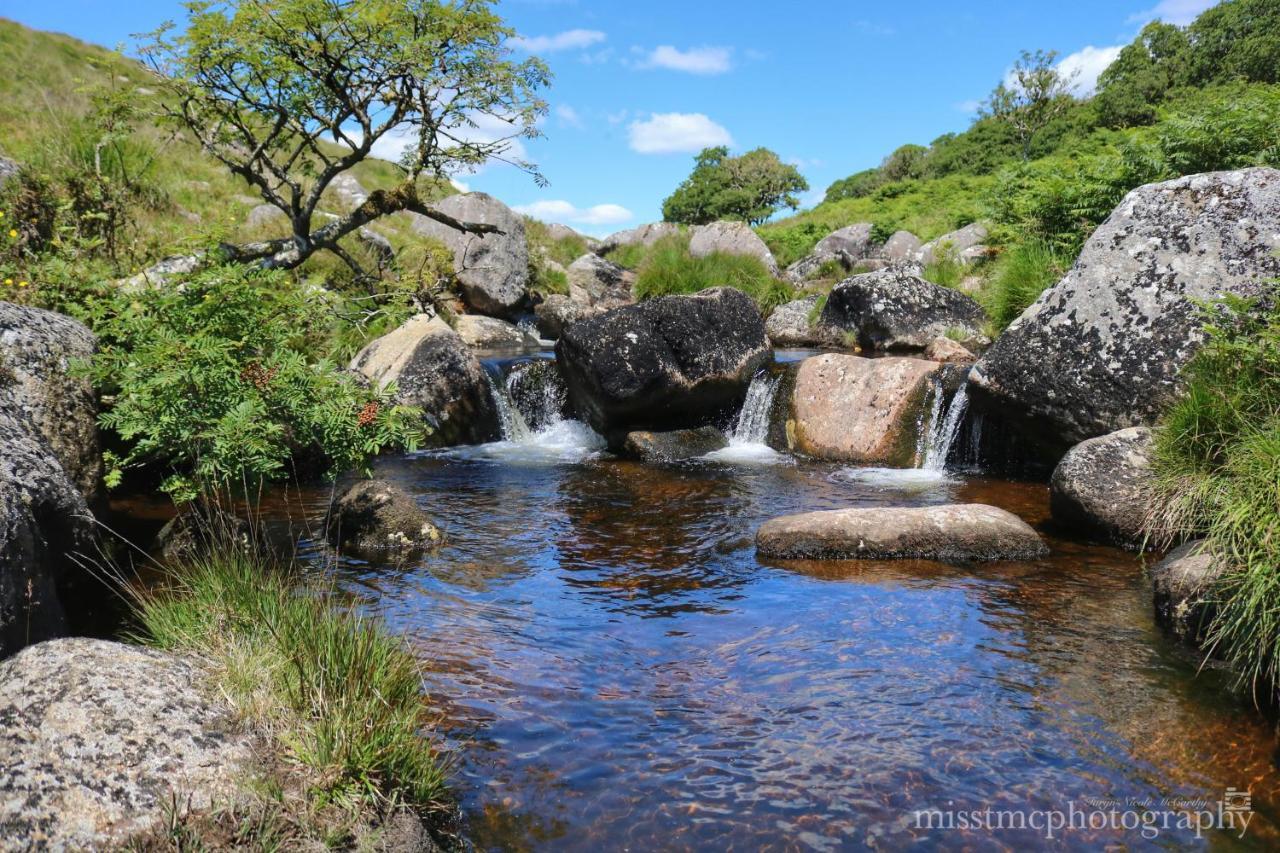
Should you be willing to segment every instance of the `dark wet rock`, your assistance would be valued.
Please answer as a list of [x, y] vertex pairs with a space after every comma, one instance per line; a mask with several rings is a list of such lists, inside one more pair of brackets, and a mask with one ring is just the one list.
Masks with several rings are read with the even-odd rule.
[[396, 382], [398, 402], [420, 407], [435, 430], [426, 440], [434, 446], [484, 442], [496, 438], [499, 432], [497, 414], [483, 367], [459, 336], [441, 319], [419, 314], [394, 331], [372, 341], [353, 359], [349, 368], [382, 385]]
[[83, 324], [60, 314], [0, 301], [0, 409], [29, 422], [89, 502], [96, 505], [103, 497], [103, 464], [97, 424], [97, 399], [90, 381], [75, 369], [91, 360], [97, 348], [96, 338]]
[[537, 328], [540, 335], [549, 340], [558, 340], [562, 335], [565, 328], [583, 319], [603, 312], [601, 310], [576, 301], [567, 296], [555, 294], [547, 297], [535, 307], [535, 313]]
[[840, 346], [843, 340], [843, 331], [819, 324], [814, 313], [823, 296], [815, 294], [804, 298], [786, 303], [775, 308], [766, 321], [766, 333], [774, 345], [783, 347]]
[[951, 232], [923, 245], [916, 254], [916, 260], [926, 266], [942, 258], [944, 254], [963, 261], [973, 260], [973, 252], [966, 258], [966, 252], [984, 241], [988, 235], [986, 227], [979, 223], [973, 223], [955, 231]]
[[819, 321], [826, 325], [855, 333], [860, 347], [867, 350], [923, 350], [934, 339], [956, 331], [980, 340], [986, 316], [981, 307], [971, 298], [955, 290], [935, 285], [921, 278], [913, 266], [895, 265], [881, 270], [851, 277], [832, 289]]
[[924, 357], [932, 361], [957, 364], [966, 364], [974, 362], [977, 356], [962, 344], [958, 342], [945, 337], [940, 337], [932, 340], [925, 349]]
[[778, 274], [778, 265], [767, 245], [746, 223], [735, 221], [719, 221], [697, 226], [690, 231], [689, 254], [696, 258], [717, 254], [737, 255], [757, 258], [771, 273]]
[[669, 463], [699, 457], [728, 446], [728, 441], [721, 431], [710, 425], [698, 428], [660, 432], [644, 431], [632, 431], [625, 435], [618, 450], [620, 455], [650, 463]]
[[1050, 484], [1051, 510], [1055, 522], [1070, 533], [1100, 540], [1133, 550], [1141, 548], [1144, 538], [1143, 528], [1150, 506], [1152, 431], [1144, 427], [1135, 427], [1081, 442], [1066, 454], [1055, 469]]
[[456, 316], [454, 320], [454, 330], [468, 346], [479, 349], [521, 349], [536, 348], [539, 342], [536, 338], [509, 322], [495, 318], [478, 315], [465, 314]]
[[1223, 574], [1224, 564], [1205, 550], [1203, 541], [1187, 542], [1172, 551], [1151, 570], [1154, 593], [1154, 604], [1157, 621], [1168, 628], [1181, 639], [1196, 644], [1202, 644], [1215, 614], [1215, 584]]
[[479, 235], [463, 232], [423, 216], [413, 215], [413, 229], [418, 233], [441, 241], [453, 251], [455, 273], [465, 301], [475, 312], [512, 320], [528, 307], [529, 256], [523, 219], [500, 201], [484, 193], [474, 192], [450, 196], [434, 204], [434, 208], [463, 222], [495, 225], [502, 233]]
[[904, 558], [954, 561], [1027, 560], [1048, 553], [1038, 534], [1017, 516], [998, 508], [974, 503], [922, 507], [876, 507], [814, 512], [771, 519], [761, 526], [757, 534], [757, 548], [762, 557], [784, 559], [895, 559]]
[[255, 531], [248, 521], [219, 508], [196, 502], [182, 507], [177, 514], [166, 523], [156, 535], [151, 551], [165, 561], [171, 563], [185, 561], [229, 549], [247, 552], [258, 550], [262, 542], [259, 532]]
[[162, 828], [175, 803], [192, 812], [230, 803], [238, 794], [238, 783], [253, 761], [250, 739], [238, 730], [229, 708], [210, 690], [207, 673], [196, 662], [154, 650], [99, 640], [72, 638], [39, 643], [0, 664], [0, 755], [0, 836], [6, 849], [92, 850], [116, 849], [131, 837]]
[[599, 433], [645, 429], [661, 430], [701, 426], [723, 416], [741, 403], [753, 375], [772, 355], [762, 320], [750, 298], [733, 288], [715, 288], [690, 296], [668, 296], [617, 309], [578, 322], [566, 329], [555, 348], [574, 410]]
[[335, 544], [352, 546], [361, 551], [412, 551], [433, 547], [442, 541], [442, 534], [412, 497], [397, 486], [383, 480], [359, 480], [340, 490], [334, 498], [325, 522], [326, 536]]
[[1128, 427], [1152, 424], [1176, 392], [1178, 374], [1202, 341], [1202, 323], [1196, 303], [1222, 295], [1257, 296], [1280, 271], [1280, 170], [1257, 168], [1191, 176], [1134, 189], [1088, 240], [1076, 264], [1058, 284], [1048, 289], [1014, 322], [975, 366], [971, 380], [972, 399], [983, 409], [1020, 415], [1022, 430], [1053, 460], [1079, 441]]
[[539, 359], [514, 366], [506, 379], [507, 387], [513, 404], [531, 431], [537, 432], [569, 416], [568, 391], [558, 365], [554, 360]]

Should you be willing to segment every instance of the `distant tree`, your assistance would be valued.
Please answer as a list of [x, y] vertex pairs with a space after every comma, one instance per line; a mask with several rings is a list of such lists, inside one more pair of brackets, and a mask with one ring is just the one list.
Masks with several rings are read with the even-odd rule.
[[[543, 181], [532, 164], [511, 157], [514, 139], [538, 136], [536, 122], [546, 106], [535, 94], [550, 78], [539, 60], [511, 61], [504, 43], [514, 34], [491, 9], [492, 0], [199, 0], [185, 4], [190, 17], [186, 31], [171, 38], [172, 23], [153, 33], [142, 54], [165, 92], [166, 114], [210, 153], [289, 218], [292, 236], [233, 248], [232, 257], [267, 267], [293, 268], [318, 251], [328, 250], [362, 273], [359, 263], [338, 244], [343, 237], [384, 214], [409, 210], [470, 233], [490, 233], [494, 226], [459, 221], [429, 207], [419, 194], [420, 178], [438, 180], [491, 159], [504, 159]], [[399, 187], [371, 192], [367, 201], [341, 218], [313, 227], [322, 195], [335, 179], [369, 156], [380, 141], [392, 138], [406, 142], [401, 162], [407, 173]]]
[[1000, 83], [985, 102], [982, 117], [991, 117], [1012, 127], [1020, 141], [1023, 159], [1030, 159], [1031, 147], [1036, 134], [1069, 110], [1073, 99], [1070, 93], [1075, 74], [1064, 74], [1053, 65], [1058, 52], [1038, 50], [1033, 53], [1024, 50], [1012, 69], [1010, 81]]
[[794, 209], [800, 204], [796, 194], [809, 189], [808, 183], [794, 166], [783, 163], [775, 153], [765, 148], [758, 148], [737, 157], [731, 157], [726, 147], [706, 148], [697, 155], [693, 172], [663, 203], [663, 213], [665, 221], [689, 224], [701, 224], [722, 219], [741, 220], [753, 225], [762, 223], [782, 207]]
[[1280, 0], [1228, 0], [1204, 11], [1188, 28], [1187, 34], [1194, 47], [1191, 57], [1192, 82], [1201, 85], [1235, 79], [1263, 83], [1280, 83]]
[[1188, 82], [1189, 63], [1192, 46], [1185, 29], [1158, 21], [1147, 25], [1133, 42], [1123, 48], [1115, 61], [1100, 76], [1094, 102], [1100, 124], [1110, 127], [1129, 127], [1150, 124], [1157, 119], [1156, 107], [1171, 90]]
[[824, 202], [832, 202], [844, 199], [867, 197], [886, 182], [880, 167], [859, 172], [834, 182], [827, 188], [824, 198]]
[[895, 150], [882, 164], [880, 169], [885, 179], [890, 182], [921, 177], [926, 157], [930, 150], [923, 146], [912, 144], [906, 144]]

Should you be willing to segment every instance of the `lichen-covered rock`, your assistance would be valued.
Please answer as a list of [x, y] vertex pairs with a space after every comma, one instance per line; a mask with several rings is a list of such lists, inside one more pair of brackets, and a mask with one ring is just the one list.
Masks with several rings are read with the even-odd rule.
[[17, 177], [21, 170], [21, 168], [17, 162], [7, 158], [0, 157], [0, 188], [3, 188], [6, 183], [10, 180]]
[[358, 179], [348, 171], [336, 176], [327, 187], [327, 191], [333, 194], [344, 208], [353, 209], [367, 201], [369, 196], [368, 192]]
[[404, 552], [434, 547], [443, 540], [442, 534], [412, 497], [398, 487], [386, 481], [373, 479], [357, 481], [348, 485], [335, 496], [325, 521], [326, 536], [335, 544], [351, 546], [361, 551], [381, 551]]
[[1072, 448], [1056, 466], [1050, 484], [1051, 509], [1054, 521], [1071, 533], [1101, 540], [1133, 550], [1141, 548], [1144, 538], [1143, 527], [1150, 507], [1152, 431], [1147, 427], [1134, 427], [1085, 441]]
[[967, 258], [965, 252], [980, 244], [988, 237], [988, 230], [981, 223], [972, 223], [958, 230], [951, 232], [925, 244], [917, 252], [914, 258], [924, 265], [928, 265], [942, 258], [944, 253], [958, 260], [968, 261], [973, 259], [972, 254]]
[[633, 302], [632, 290], [635, 274], [595, 254], [587, 254], [575, 260], [568, 268], [566, 273], [569, 286], [569, 298], [580, 305], [593, 307], [612, 308]]
[[749, 296], [731, 288], [713, 288], [691, 296], [668, 296], [617, 309], [577, 322], [566, 329], [555, 347], [574, 410], [598, 432], [676, 429], [703, 425], [739, 406], [754, 374], [772, 355], [760, 316]]
[[288, 219], [280, 209], [272, 204], [261, 203], [254, 206], [245, 217], [245, 224], [248, 228], [258, 232], [281, 232], [288, 233], [290, 227]]
[[238, 731], [230, 711], [210, 690], [205, 672], [196, 662], [153, 650], [99, 640], [72, 638], [39, 643], [0, 664], [0, 806], [0, 845], [8, 849], [71, 850], [115, 849], [132, 837], [162, 827], [174, 805], [196, 812], [231, 803], [239, 794], [238, 785], [253, 761], [249, 737]]
[[822, 297], [815, 294], [804, 298], [786, 303], [775, 308], [766, 321], [766, 333], [774, 345], [783, 347], [840, 346], [843, 338], [843, 331], [820, 324], [813, 315]]
[[353, 359], [350, 368], [380, 385], [396, 382], [398, 402], [420, 407], [434, 429], [427, 442], [435, 446], [483, 442], [495, 439], [499, 433], [497, 414], [483, 367], [461, 338], [441, 318], [417, 315], [397, 329], [367, 344]]
[[90, 381], [73, 369], [92, 358], [97, 348], [96, 338], [83, 324], [60, 314], [0, 301], [0, 410], [29, 421], [88, 501], [96, 505], [103, 495], [103, 465], [97, 425], [97, 399]]
[[1031, 560], [1048, 552], [1037, 533], [1018, 517], [1000, 508], [978, 504], [958, 504], [924, 507], [875, 507], [813, 512], [776, 518], [765, 522], [757, 532], [757, 550], [763, 557], [779, 559], [923, 559], [943, 561]]
[[880, 250], [878, 254], [891, 263], [912, 260], [916, 258], [922, 246], [921, 240], [914, 233], [904, 230], [899, 230], [893, 234]]
[[202, 252], [185, 255], [168, 257], [132, 276], [115, 281], [116, 285], [126, 292], [134, 292], [166, 286], [172, 278], [192, 273], [198, 270], [208, 262], [206, 254]]
[[537, 348], [538, 340], [507, 321], [485, 316], [464, 314], [455, 317], [454, 328], [458, 335], [468, 346], [479, 349], [520, 349]]
[[618, 451], [621, 455], [649, 463], [669, 463], [699, 457], [728, 446], [728, 441], [721, 431], [710, 425], [698, 428], [660, 432], [644, 431], [633, 431], [626, 434]]
[[529, 301], [528, 285], [529, 257], [523, 219], [500, 201], [484, 193], [475, 192], [449, 196], [431, 206], [465, 223], [481, 223], [496, 226], [502, 233], [479, 235], [463, 232], [424, 216], [413, 215], [413, 229], [418, 233], [441, 241], [453, 251], [455, 272], [465, 302], [476, 312], [511, 320], [525, 310]]
[[940, 337], [932, 340], [925, 349], [924, 357], [929, 360], [943, 363], [962, 364], [974, 363], [976, 356], [962, 344], [958, 342], [945, 337]]
[[715, 253], [753, 257], [760, 261], [775, 275], [778, 271], [777, 263], [767, 245], [746, 223], [734, 221], [718, 221], [703, 225], [696, 226], [690, 231], [689, 253], [696, 258], [705, 257]]
[[1154, 595], [1154, 604], [1157, 621], [1169, 628], [1179, 638], [1197, 645], [1202, 643], [1216, 612], [1214, 585], [1224, 572], [1224, 564], [1205, 549], [1203, 541], [1192, 541], [1184, 544], [1172, 551], [1151, 570]]
[[558, 364], [550, 359], [539, 359], [514, 366], [506, 379], [507, 387], [513, 404], [531, 431], [538, 432], [569, 416], [568, 392]]
[[642, 225], [638, 227], [617, 232], [602, 239], [592, 250], [596, 253], [602, 255], [621, 247], [635, 245], [650, 246], [662, 238], [680, 233], [680, 227], [674, 223], [662, 222]]
[[554, 294], [547, 297], [535, 307], [535, 315], [538, 332], [543, 337], [549, 340], [558, 340], [562, 335], [565, 328], [583, 319], [603, 312], [599, 309], [574, 300], [566, 295]]
[[872, 246], [873, 223], [861, 222], [842, 227], [823, 238], [814, 246], [813, 254], [830, 256], [843, 255], [852, 260], [870, 257]]
[[1177, 375], [1203, 340], [1197, 303], [1225, 294], [1256, 296], [1280, 271], [1280, 170], [1258, 168], [1191, 176], [1132, 190], [1087, 242], [1076, 264], [1058, 284], [1046, 290], [1006, 331], [978, 362], [970, 379], [974, 403], [995, 412], [1019, 414], [1023, 433], [1055, 457], [1077, 442], [1120, 429], [1152, 423], [1177, 390]]
[[865, 464], [911, 466], [918, 441], [919, 425], [931, 378], [942, 368], [939, 364], [918, 359], [896, 357], [872, 359], [832, 353], [803, 360], [792, 384], [786, 435], [788, 448], [817, 458]]
[[829, 295], [820, 320], [824, 325], [855, 333], [860, 347], [867, 350], [924, 350], [932, 340], [958, 330], [971, 338], [980, 339], [986, 316], [981, 307], [971, 298], [955, 290], [933, 284], [920, 277], [913, 266], [895, 265], [877, 271], [850, 277], [835, 287]]

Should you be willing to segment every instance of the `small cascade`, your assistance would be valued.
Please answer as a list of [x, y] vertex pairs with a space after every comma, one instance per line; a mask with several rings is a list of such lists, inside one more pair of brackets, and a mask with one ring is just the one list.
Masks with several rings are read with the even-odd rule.
[[942, 379], [935, 378], [931, 396], [932, 400], [927, 425], [922, 429], [921, 446], [917, 454], [919, 468], [934, 471], [944, 471], [948, 460], [962, 432], [968, 408], [967, 378], [960, 386], [956, 393], [947, 401]]
[[520, 412], [513, 404], [505, 383], [500, 385], [490, 369], [485, 369], [485, 375], [492, 401], [498, 416], [502, 441], [519, 442], [528, 439], [532, 433]]
[[763, 445], [767, 442], [770, 423], [770, 415], [780, 380], [780, 376], [772, 375], [767, 371], [762, 371], [753, 378], [734, 427], [729, 437], [731, 443]]

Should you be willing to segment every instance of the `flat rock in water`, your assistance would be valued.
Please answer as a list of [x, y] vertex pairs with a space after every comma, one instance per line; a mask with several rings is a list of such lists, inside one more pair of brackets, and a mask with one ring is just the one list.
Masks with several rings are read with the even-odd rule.
[[1048, 552], [1036, 531], [1016, 516], [996, 507], [978, 504], [957, 504], [925, 507], [876, 507], [814, 512], [775, 518], [763, 523], [757, 534], [757, 551], [764, 557], [782, 559], [924, 559], [942, 561], [1030, 560]]
[[621, 455], [647, 462], [673, 462], [702, 456], [727, 446], [728, 442], [722, 431], [710, 426], [700, 428], [662, 432], [634, 431], [626, 434], [620, 449]]
[[1196, 644], [1202, 643], [1215, 612], [1214, 585], [1223, 573], [1224, 565], [1204, 549], [1204, 542], [1194, 541], [1183, 544], [1172, 551], [1151, 570], [1154, 593], [1154, 603], [1157, 620], [1181, 639]]
[[479, 315], [465, 314], [454, 317], [454, 329], [467, 346], [479, 349], [518, 349], [537, 348], [538, 340], [511, 323], [501, 319]]

